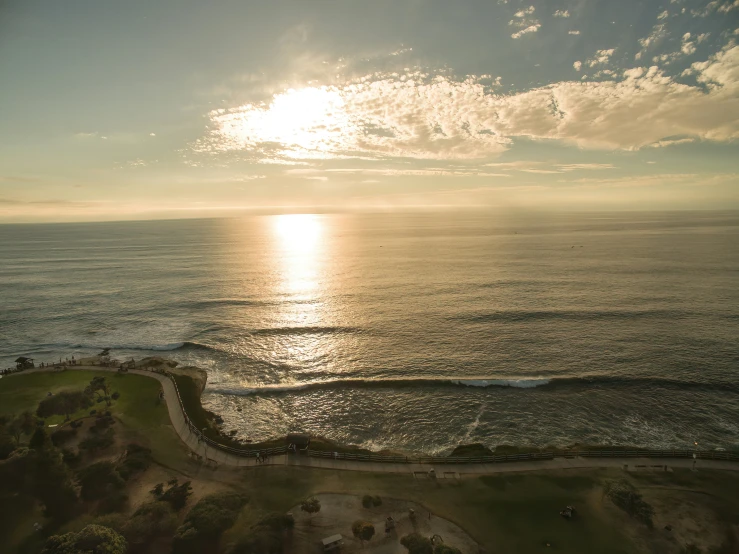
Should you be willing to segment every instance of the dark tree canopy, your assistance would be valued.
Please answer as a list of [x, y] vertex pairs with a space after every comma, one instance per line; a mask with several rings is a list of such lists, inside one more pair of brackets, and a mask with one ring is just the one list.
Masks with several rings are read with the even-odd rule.
[[41, 401], [37, 410], [37, 416], [41, 418], [46, 418], [55, 415], [62, 415], [66, 417], [84, 408], [87, 408], [92, 405], [90, 397], [81, 391], [72, 391], [70, 392], [60, 392]]
[[370, 522], [358, 520], [353, 523], [352, 528], [353, 535], [357, 538], [362, 542], [371, 540], [375, 533], [375, 529], [374, 525]]
[[87, 526], [78, 533], [71, 532], [66, 534], [49, 537], [43, 549], [41, 554], [126, 554], [127, 548], [126, 540], [118, 533], [110, 528], [92, 524]]
[[402, 537], [400, 541], [403, 546], [408, 550], [409, 554], [433, 554], [433, 546], [429, 538], [423, 536], [417, 533], [412, 533], [403, 537]]
[[301, 510], [306, 512], [310, 514], [318, 513], [320, 511], [321, 507], [320, 501], [316, 497], [311, 497], [304, 500], [301, 505]]
[[104, 461], [93, 464], [82, 470], [78, 473], [78, 477], [81, 488], [81, 495], [84, 500], [96, 500], [110, 494], [123, 488], [124, 482], [118, 473], [115, 466], [112, 462]]

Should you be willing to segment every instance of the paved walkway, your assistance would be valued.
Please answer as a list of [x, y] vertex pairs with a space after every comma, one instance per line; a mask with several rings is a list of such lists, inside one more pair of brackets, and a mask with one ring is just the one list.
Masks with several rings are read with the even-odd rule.
[[[420, 479], [426, 479], [430, 470], [434, 469], [437, 478], [455, 478], [509, 472], [574, 469], [583, 468], [622, 468], [627, 465], [631, 469], [641, 471], [655, 471], [666, 465], [672, 468], [691, 468], [693, 460], [683, 458], [556, 458], [549, 460], [475, 464], [403, 464], [383, 462], [371, 462], [317, 458], [294, 454], [274, 455], [264, 463], [257, 463], [256, 459], [247, 458], [230, 454], [204, 442], [188, 426], [173, 383], [168, 377], [149, 371], [131, 369], [127, 372], [156, 379], [161, 383], [171, 422], [176, 432], [189, 449], [213, 464], [235, 467], [276, 466], [295, 466], [338, 470], [412, 474]], [[696, 468], [739, 471], [739, 463], [719, 460], [699, 460]], [[117, 373], [117, 369], [97, 366], [71, 366], [66, 370], [90, 370]], [[53, 372], [53, 368], [37, 368], [10, 375], [12, 376], [44, 371]]]

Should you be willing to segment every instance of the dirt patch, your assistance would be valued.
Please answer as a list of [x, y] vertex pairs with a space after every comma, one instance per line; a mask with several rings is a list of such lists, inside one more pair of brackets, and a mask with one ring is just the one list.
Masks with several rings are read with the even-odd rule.
[[[295, 518], [295, 528], [286, 550], [287, 554], [313, 554], [322, 552], [321, 539], [337, 534], [342, 535], [344, 543], [341, 553], [360, 552], [371, 554], [407, 554], [407, 550], [399, 542], [400, 538], [409, 533], [416, 532], [428, 537], [437, 535], [445, 544], [459, 548], [464, 554], [477, 554], [480, 550], [478, 544], [458, 526], [447, 520], [432, 514], [420, 505], [409, 501], [383, 498], [382, 506], [367, 508], [363, 507], [361, 497], [352, 495], [330, 494], [315, 495], [321, 501], [321, 511], [313, 516], [301, 511], [300, 506], [295, 506], [291, 510]], [[371, 521], [375, 528], [375, 536], [363, 546], [359, 540], [354, 538], [351, 529], [352, 523], [357, 520]], [[396, 521], [396, 529], [385, 534], [385, 520], [389, 515]], [[415, 523], [410, 516], [410, 509], [416, 511]]]

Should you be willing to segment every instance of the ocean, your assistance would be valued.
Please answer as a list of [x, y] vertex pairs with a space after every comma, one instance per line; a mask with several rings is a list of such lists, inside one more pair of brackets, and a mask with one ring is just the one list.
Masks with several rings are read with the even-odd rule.
[[160, 354], [209, 372], [203, 403], [225, 419], [224, 429], [254, 442], [298, 430], [377, 450], [385, 448], [411, 452], [446, 453], [459, 444], [542, 446], [581, 443], [677, 448], [739, 448], [739, 213], [727, 212], [557, 214], [468, 212], [399, 214], [283, 215], [220, 219], [0, 226], [0, 367], [8, 367], [22, 354], [43, 362], [95, 354], [107, 347], [120, 360]]

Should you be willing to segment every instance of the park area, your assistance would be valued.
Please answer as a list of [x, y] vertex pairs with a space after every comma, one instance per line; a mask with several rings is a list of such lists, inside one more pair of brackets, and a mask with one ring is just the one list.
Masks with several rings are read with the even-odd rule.
[[[82, 370], [31, 373], [0, 379], [0, 538], [3, 553], [34, 554], [88, 554], [90, 544], [105, 545], [107, 554], [188, 553], [237, 554], [304, 554], [324, 552], [323, 540], [341, 535], [341, 544], [333, 552], [365, 552], [375, 554], [450, 554], [567, 552], [572, 553], [617, 553], [734, 554], [739, 552], [739, 472], [679, 469], [672, 471], [624, 471], [616, 468], [517, 472], [443, 479], [430, 476], [278, 466], [211, 469], [194, 461], [170, 425], [166, 404], [159, 398], [160, 382], [146, 376]], [[575, 508], [571, 519], [559, 515], [567, 505]], [[75, 402], [60, 402], [65, 394]], [[388, 518], [394, 523], [386, 533]]]

